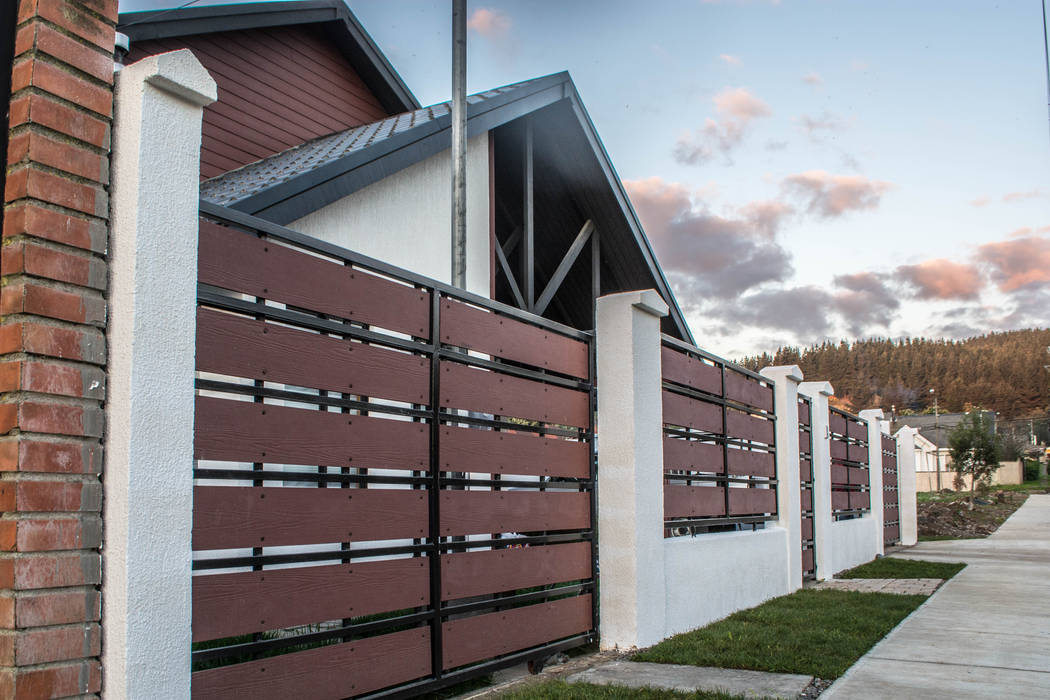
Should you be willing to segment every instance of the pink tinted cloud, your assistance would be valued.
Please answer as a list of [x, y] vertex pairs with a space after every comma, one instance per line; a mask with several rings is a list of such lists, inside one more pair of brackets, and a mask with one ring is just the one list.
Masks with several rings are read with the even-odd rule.
[[782, 189], [789, 194], [795, 195], [805, 202], [809, 212], [825, 218], [839, 217], [851, 211], [873, 209], [879, 205], [882, 195], [894, 187], [891, 183], [872, 179], [859, 175], [834, 175], [821, 170], [812, 170], [789, 176], [782, 181]]
[[931, 259], [912, 265], [903, 265], [896, 268], [895, 277], [913, 286], [916, 297], [924, 299], [975, 299], [984, 286], [984, 281], [979, 270], [975, 265], [954, 262], [946, 259]]
[[1034, 237], [1025, 237], [1006, 241], [985, 244], [979, 247], [977, 256], [989, 269], [1000, 290], [1006, 292], [1011, 292], [1024, 288], [1038, 287], [1050, 283], [1050, 239]]
[[712, 98], [715, 108], [717, 119], [708, 118], [702, 127], [692, 134], [679, 138], [672, 153], [677, 161], [684, 164], [695, 165], [707, 162], [719, 154], [727, 156], [733, 150], [741, 144], [752, 123], [756, 120], [773, 114], [768, 105], [744, 87], [723, 89]]
[[741, 61], [739, 56], [724, 53], [719, 55], [719, 59], [725, 63], [729, 65], [740, 65]]
[[991, 201], [989, 197], [985, 196], [981, 196], [974, 199], [969, 202], [972, 206], [980, 208], [988, 205]]
[[1037, 189], [1034, 190], [1009, 192], [1003, 195], [1002, 200], [1004, 202], [1011, 203], [1036, 198], [1042, 195], [1041, 191]]
[[510, 18], [499, 10], [487, 8], [478, 8], [468, 17], [467, 27], [490, 39], [504, 37], [509, 31], [512, 25]]

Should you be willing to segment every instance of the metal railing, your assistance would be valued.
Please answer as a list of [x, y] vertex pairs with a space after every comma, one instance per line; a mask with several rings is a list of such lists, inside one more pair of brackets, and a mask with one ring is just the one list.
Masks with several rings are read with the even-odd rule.
[[851, 519], [870, 511], [870, 484], [867, 421], [842, 409], [830, 408], [829, 420], [831, 460], [832, 514], [835, 520]]

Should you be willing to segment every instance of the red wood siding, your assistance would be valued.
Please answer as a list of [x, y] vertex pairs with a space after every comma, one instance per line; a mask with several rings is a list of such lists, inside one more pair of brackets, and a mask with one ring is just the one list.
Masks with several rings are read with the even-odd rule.
[[218, 84], [219, 101], [205, 108], [203, 121], [201, 177], [207, 179], [300, 144], [313, 138], [385, 118], [388, 114], [354, 69], [338, 50], [318, 29], [309, 27], [282, 27], [206, 34], [138, 42], [127, 59], [129, 64], [150, 55], [186, 48], [191, 49]]

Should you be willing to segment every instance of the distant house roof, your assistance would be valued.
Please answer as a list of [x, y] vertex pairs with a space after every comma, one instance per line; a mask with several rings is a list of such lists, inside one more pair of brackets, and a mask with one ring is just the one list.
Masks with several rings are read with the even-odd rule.
[[[287, 224], [450, 147], [451, 139], [451, 114], [446, 102], [324, 136], [200, 183], [201, 198], [281, 224]], [[548, 125], [550, 133], [558, 135], [553, 156], [563, 168], [572, 170], [572, 181], [593, 208], [591, 215], [603, 236], [603, 249], [618, 251], [614, 261], [623, 289], [654, 287], [668, 304], [674, 334], [690, 342], [693, 337], [621, 182], [567, 71], [482, 92], [467, 98], [467, 137], [482, 134], [527, 115]]]
[[[897, 416], [893, 422], [897, 428], [906, 426], [918, 429], [920, 434], [939, 448], [948, 448], [948, 437], [951, 431], [966, 417], [967, 413], [942, 413], [938, 415], [929, 414]], [[995, 420], [995, 414], [991, 411], [984, 411], [984, 420], [991, 422]]]
[[205, 6], [120, 14], [117, 30], [127, 35], [133, 42], [210, 33], [308, 24], [317, 25], [325, 31], [390, 114], [420, 108], [418, 101], [356, 18], [342, 0], [302, 0], [290, 2], [266, 2]]

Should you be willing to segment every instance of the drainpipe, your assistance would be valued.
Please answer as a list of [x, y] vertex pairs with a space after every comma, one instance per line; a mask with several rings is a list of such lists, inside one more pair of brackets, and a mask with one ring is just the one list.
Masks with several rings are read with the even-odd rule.
[[466, 288], [466, 85], [466, 0], [453, 0], [452, 34], [453, 38], [452, 92], [451, 110], [452, 128], [452, 273], [451, 283], [458, 288]]

